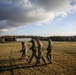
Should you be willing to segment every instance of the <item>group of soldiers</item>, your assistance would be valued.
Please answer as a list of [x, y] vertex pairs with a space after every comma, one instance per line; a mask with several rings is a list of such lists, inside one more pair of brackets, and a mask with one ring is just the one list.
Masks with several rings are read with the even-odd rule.
[[[40, 60], [41, 58], [46, 65], [48, 64], [45, 58], [43, 51], [44, 47], [43, 49], [43, 45], [39, 39], [36, 40], [34, 39], [31, 40], [32, 45], [30, 49], [31, 51], [32, 49], [32, 54], [29, 59], [29, 56], [27, 54], [27, 50], [28, 52], [26, 42], [21, 42], [22, 46], [22, 50], [19, 52], [22, 52], [21, 60], [22, 59], [25, 57], [28, 62], [28, 63], [32, 63], [31, 62], [34, 56], [36, 59], [36, 65], [40, 64]], [[46, 57], [49, 62], [50, 65], [52, 62], [52, 51], [53, 45], [51, 39], [48, 39], [48, 47], [45, 49], [47, 50]], [[36, 44], [37, 44], [37, 45], [36, 46]]]

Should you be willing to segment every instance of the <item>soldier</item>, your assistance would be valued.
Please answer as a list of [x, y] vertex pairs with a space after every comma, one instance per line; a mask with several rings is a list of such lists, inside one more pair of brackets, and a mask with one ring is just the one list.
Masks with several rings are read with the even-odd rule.
[[49, 60], [50, 63], [52, 63], [52, 52], [53, 44], [50, 38], [48, 41], [48, 43], [47, 54], [48, 55], [46, 55], [48, 60]]
[[43, 61], [46, 65], [47, 64], [44, 57], [43, 52], [43, 46], [41, 42], [39, 41], [41, 40], [37, 40], [38, 48], [38, 55], [36, 63], [36, 65], [40, 63], [40, 62], [41, 57]]
[[22, 48], [20, 52], [22, 52], [21, 60], [22, 59], [25, 57], [27, 61], [28, 60], [27, 51], [27, 46], [25, 42], [21, 42], [22, 46]]
[[30, 49], [32, 50], [32, 55], [28, 63], [32, 63], [31, 62], [33, 58], [33, 57], [37, 58], [36, 51], [36, 44], [34, 39], [31, 40], [32, 46]]

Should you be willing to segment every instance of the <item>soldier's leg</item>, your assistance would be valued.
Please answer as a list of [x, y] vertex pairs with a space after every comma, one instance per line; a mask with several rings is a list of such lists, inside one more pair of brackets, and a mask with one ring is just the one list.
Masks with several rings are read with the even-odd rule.
[[32, 60], [34, 56], [34, 55], [33, 53], [28, 63], [31, 63]]
[[20, 59], [23, 59], [24, 54], [22, 52], [22, 55]]
[[48, 60], [49, 61], [50, 61], [49, 54], [48, 52], [46, 56]]
[[34, 55], [37, 60], [37, 56], [35, 52], [35, 55]]
[[42, 54], [42, 59], [45, 64], [47, 64], [44, 56]]
[[39, 54], [36, 60], [36, 65], [40, 63], [41, 54], [40, 56]]
[[50, 62], [52, 62], [52, 56], [51, 52], [49, 56], [50, 58]]

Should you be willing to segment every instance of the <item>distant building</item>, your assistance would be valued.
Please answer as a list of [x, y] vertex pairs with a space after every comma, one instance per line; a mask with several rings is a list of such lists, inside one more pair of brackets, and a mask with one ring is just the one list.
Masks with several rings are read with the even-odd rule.
[[30, 38], [16, 38], [16, 40], [17, 42], [22, 41], [30, 41], [32, 39]]

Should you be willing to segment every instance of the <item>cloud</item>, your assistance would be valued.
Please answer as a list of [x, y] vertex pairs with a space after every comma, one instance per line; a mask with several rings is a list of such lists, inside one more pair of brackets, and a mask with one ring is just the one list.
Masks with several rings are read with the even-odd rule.
[[52, 20], [57, 16], [62, 15], [60, 16], [65, 16], [69, 13], [71, 13], [76, 12], [76, 3], [73, 3], [76, 1], [74, 0], [75, 1], [71, 0], [0, 0], [0, 32], [7, 31], [12, 28], [14, 28], [26, 25], [33, 23], [42, 23], [47, 22]]

